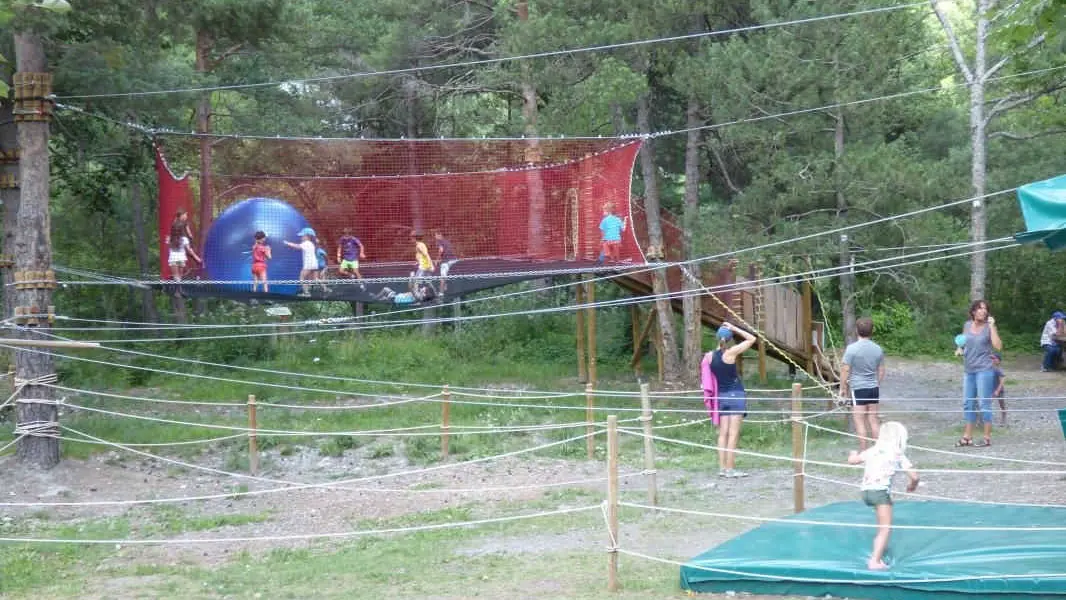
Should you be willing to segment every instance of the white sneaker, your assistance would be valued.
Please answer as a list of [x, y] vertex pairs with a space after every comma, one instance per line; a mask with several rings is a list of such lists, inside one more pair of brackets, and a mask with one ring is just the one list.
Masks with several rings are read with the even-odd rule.
[[750, 475], [745, 472], [737, 470], [730, 470], [728, 477], [735, 478], [740, 478], [747, 477]]

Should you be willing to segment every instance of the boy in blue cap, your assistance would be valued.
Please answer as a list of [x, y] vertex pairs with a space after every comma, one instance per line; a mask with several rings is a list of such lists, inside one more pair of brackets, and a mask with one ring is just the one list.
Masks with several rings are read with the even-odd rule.
[[1052, 318], [1045, 323], [1041, 336], [1040, 341], [1041, 346], [1044, 351], [1044, 357], [1041, 372], [1049, 372], [1055, 370], [1062, 354], [1062, 350], [1055, 337], [1063, 336], [1064, 332], [1064, 320], [1066, 317], [1063, 312], [1057, 310], [1052, 314]]

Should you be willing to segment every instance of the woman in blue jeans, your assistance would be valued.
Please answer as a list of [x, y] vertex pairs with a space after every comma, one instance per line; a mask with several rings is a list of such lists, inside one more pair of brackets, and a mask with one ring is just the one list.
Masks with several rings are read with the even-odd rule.
[[975, 445], [979, 447], [991, 446], [991, 431], [993, 419], [992, 406], [992, 398], [996, 385], [996, 376], [993, 361], [993, 352], [1002, 349], [1002, 343], [995, 325], [995, 319], [991, 316], [988, 304], [983, 300], [977, 300], [970, 306], [970, 318], [964, 326], [965, 345], [955, 352], [963, 356], [964, 368], [963, 388], [965, 425], [962, 437], [955, 445], [960, 446], [973, 446], [973, 429], [980, 410], [984, 423], [984, 439]]

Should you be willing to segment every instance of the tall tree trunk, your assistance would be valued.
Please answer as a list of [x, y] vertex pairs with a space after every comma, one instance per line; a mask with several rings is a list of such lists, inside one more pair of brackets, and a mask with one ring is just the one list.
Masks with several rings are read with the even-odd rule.
[[[49, 124], [48, 120], [32, 121], [18, 122], [18, 144], [21, 152], [19, 167], [21, 176], [20, 199], [14, 244], [17, 271], [49, 271], [52, 267], [49, 203], [50, 192], [49, 149]], [[17, 439], [17, 455], [21, 461], [38, 468], [49, 469], [59, 463], [58, 414], [53, 387], [27, 384], [21, 390], [17, 407], [17, 431], [23, 435]], [[42, 39], [34, 33], [20, 32], [14, 35], [17, 73], [44, 73], [47, 67]], [[18, 350], [16, 354], [16, 378], [28, 382], [55, 375], [53, 360], [49, 354]], [[16, 291], [18, 305], [43, 311], [52, 305], [52, 291], [43, 286], [39, 289], [25, 289]], [[42, 319], [37, 327], [43, 337], [51, 329], [48, 320]]]
[[[17, 229], [17, 218], [20, 192], [18, 187], [0, 188], [0, 200], [3, 206], [3, 232], [2, 253], [6, 259], [14, 256], [14, 242]], [[8, 101], [0, 104], [0, 149], [10, 156], [18, 150], [17, 133], [12, 107]], [[13, 268], [2, 268], [2, 273], [4, 308], [4, 315], [8, 317], [12, 316], [16, 302], [16, 292], [12, 286], [13, 280]], [[0, 165], [0, 174], [13, 177], [17, 183], [19, 176], [18, 161], [14, 160]]]
[[[650, 245], [660, 247], [664, 244], [660, 219], [660, 201], [652, 139], [647, 139], [640, 149], [640, 159], [646, 194], [644, 199]], [[677, 338], [670, 299], [660, 297], [656, 301], [656, 311], [663, 341], [663, 357], [664, 379], [675, 382], [682, 380]], [[637, 103], [637, 123], [639, 131], [643, 133], [650, 133], [650, 91], [639, 96]], [[653, 293], [660, 296], [669, 292], [665, 269], [655, 269], [652, 273]]]
[[[197, 106], [196, 115], [196, 131], [201, 134], [200, 141], [199, 214], [198, 248], [201, 258], [205, 253], [206, 235], [212, 223], [214, 210], [212, 184], [212, 172], [213, 166], [212, 155], [213, 141], [205, 135], [211, 132], [212, 101], [210, 91], [202, 93]], [[195, 59], [195, 69], [203, 78], [211, 69], [210, 52], [214, 42], [210, 34], [203, 30], [198, 30], [196, 36]], [[198, 295], [194, 303], [196, 314], [201, 315], [206, 311], [206, 300]], [[181, 305], [178, 309], [180, 321], [184, 322], [184, 299], [178, 299]]]
[[[129, 191], [133, 222], [133, 229], [139, 272], [143, 274], [149, 273], [152, 267], [148, 250], [148, 241], [145, 228], [144, 205], [141, 184], [135, 177], [130, 184]], [[155, 301], [154, 289], [146, 288], [141, 291], [141, 298], [143, 313], [143, 321], [154, 323], [159, 322], [159, 316]]]
[[[856, 317], [854, 301], [855, 291], [855, 276], [853, 271], [848, 268], [851, 263], [850, 243], [847, 235], [841, 235], [839, 242], [839, 260], [841, 268], [839, 280], [839, 288], [842, 311], [842, 322], [843, 334], [848, 344], [856, 340], [855, 327]], [[836, 194], [837, 214], [842, 226], [846, 224], [848, 205], [841, 173], [841, 164], [845, 150], [845, 118], [843, 110], [839, 108], [834, 118], [834, 185]]]
[[[200, 138], [199, 214], [199, 242], [198, 247], [202, 256], [206, 234], [213, 220], [213, 197], [211, 185], [212, 159], [212, 141], [205, 135]], [[197, 32], [196, 44], [195, 69], [202, 77], [210, 71], [210, 64], [209, 53], [213, 43], [210, 34], [202, 30]], [[198, 103], [196, 113], [196, 132], [202, 134], [209, 134], [211, 130], [210, 120], [212, 111], [211, 92], [203, 92]]]
[[[977, 243], [987, 240], [987, 224], [986, 203], [983, 197], [986, 191], [986, 171], [987, 167], [986, 148], [987, 142], [985, 108], [985, 92], [986, 52], [989, 29], [988, 12], [992, 4], [992, 0], [978, 0], [976, 8], [977, 12], [975, 50], [970, 89], [970, 122], [972, 153], [971, 178], [973, 194], [976, 199], [971, 207], [971, 241]], [[982, 248], [978, 246], [978, 251], [971, 255], [971, 302], [985, 297], [986, 255]]]
[[[687, 134], [685, 161], [684, 208], [682, 223], [683, 229], [684, 259], [695, 259], [694, 230], [699, 214], [700, 150], [702, 131], [697, 128], [701, 125], [699, 100], [694, 96], [689, 99], [686, 114], [686, 126], [689, 130]], [[697, 294], [683, 296], [683, 316], [684, 328], [683, 357], [685, 380], [693, 383], [698, 377], [702, 352], [702, 315], [701, 296]], [[699, 263], [692, 263], [684, 267], [697, 281], [693, 281], [688, 277], [682, 277], [683, 290], [700, 290], [701, 272]]]
[[[535, 257], [543, 257], [546, 253], [546, 242], [544, 228], [544, 216], [546, 209], [546, 201], [542, 173], [537, 169], [529, 169], [526, 175], [529, 198], [529, 207], [527, 227], [528, 253]], [[523, 60], [520, 66], [521, 78], [522, 113], [524, 124], [524, 134], [529, 138], [524, 156], [527, 163], [536, 164], [541, 161], [541, 150], [539, 146], [537, 125], [538, 115], [537, 92], [529, 62]], [[516, 4], [516, 10], [519, 21], [524, 24], [529, 22], [528, 1], [520, 0]], [[540, 285], [547, 285], [547, 281], [541, 280]]]

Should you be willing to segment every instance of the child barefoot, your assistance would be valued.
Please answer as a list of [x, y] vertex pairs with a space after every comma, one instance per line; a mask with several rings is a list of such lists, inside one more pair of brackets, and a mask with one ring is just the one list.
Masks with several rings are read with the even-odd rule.
[[849, 464], [866, 464], [861, 487], [863, 500], [869, 506], [874, 508], [878, 525], [878, 531], [874, 539], [872, 553], [866, 566], [872, 570], [883, 570], [889, 567], [882, 559], [890, 536], [893, 509], [890, 491], [893, 477], [898, 470], [905, 470], [909, 478], [907, 491], [912, 492], [917, 488], [919, 476], [905, 455], [907, 440], [907, 431], [900, 422], [889, 422], [882, 425], [874, 447], [862, 452], [852, 451], [847, 459]]
[[252, 266], [251, 270], [253, 278], [252, 293], [257, 292], [260, 282], [264, 293], [269, 293], [269, 285], [267, 279], [267, 261], [272, 258], [271, 248], [267, 245], [265, 232], [261, 231], [257, 231], [254, 237], [255, 241], [251, 251], [252, 255]]

